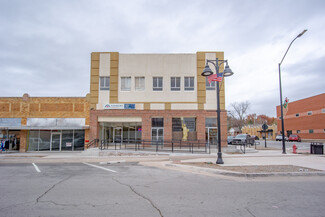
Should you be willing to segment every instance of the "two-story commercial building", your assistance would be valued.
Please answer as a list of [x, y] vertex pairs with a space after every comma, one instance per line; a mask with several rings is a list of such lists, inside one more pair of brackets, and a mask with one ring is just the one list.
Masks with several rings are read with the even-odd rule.
[[[216, 88], [215, 81], [209, 84], [201, 74], [204, 68], [207, 59], [224, 59], [224, 52], [200, 52], [189, 54], [123, 54], [116, 52], [93, 52], [91, 56], [90, 115], [90, 131], [89, 136], [90, 140], [98, 138], [102, 140], [114, 141], [143, 140], [181, 140], [183, 123], [189, 129], [188, 140], [195, 140], [206, 141], [215, 143], [217, 138], [216, 114]], [[222, 140], [222, 144], [226, 146], [227, 127], [225, 105], [225, 85], [223, 84], [220, 92]]]

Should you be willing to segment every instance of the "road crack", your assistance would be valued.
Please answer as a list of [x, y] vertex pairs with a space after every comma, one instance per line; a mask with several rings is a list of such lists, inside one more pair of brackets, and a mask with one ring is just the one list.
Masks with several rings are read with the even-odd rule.
[[161, 210], [153, 203], [150, 199], [136, 191], [132, 186], [121, 182], [113, 177], [112, 176], [112, 180], [113, 180], [121, 185], [128, 187], [131, 191], [137, 195], [150, 203], [153, 208], [157, 210], [160, 216], [163, 217]]
[[53, 185], [41, 195], [36, 199], [36, 203], [39, 203], [39, 200], [43, 197], [54, 188], [61, 183], [71, 178], [73, 176], [70, 176], [66, 177], [67, 178], [61, 180]]
[[245, 207], [245, 208], [247, 211], [248, 212], [254, 217], [257, 217], [248, 209], [250, 208]]

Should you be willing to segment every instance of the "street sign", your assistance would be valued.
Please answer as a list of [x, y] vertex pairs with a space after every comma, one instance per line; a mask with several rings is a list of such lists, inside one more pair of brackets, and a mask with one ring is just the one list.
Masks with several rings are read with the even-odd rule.
[[264, 123], [262, 126], [262, 128], [265, 132], [268, 128], [268, 125]]

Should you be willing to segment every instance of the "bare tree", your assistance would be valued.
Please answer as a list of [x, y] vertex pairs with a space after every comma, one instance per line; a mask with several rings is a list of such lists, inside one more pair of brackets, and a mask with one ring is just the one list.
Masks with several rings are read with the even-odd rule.
[[234, 123], [233, 121], [234, 126], [238, 127], [240, 131], [245, 124], [246, 118], [246, 113], [249, 107], [250, 103], [247, 101], [238, 103], [236, 102], [231, 104], [232, 109], [229, 113], [229, 114], [233, 119]]

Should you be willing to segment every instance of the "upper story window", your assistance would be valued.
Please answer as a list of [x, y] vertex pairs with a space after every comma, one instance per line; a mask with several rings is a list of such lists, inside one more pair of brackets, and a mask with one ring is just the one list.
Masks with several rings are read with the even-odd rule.
[[208, 81], [208, 77], [206, 77], [206, 90], [215, 90], [216, 85], [216, 81], [212, 81], [210, 84]]
[[180, 77], [171, 77], [171, 91], [180, 91], [180, 81], [181, 83], [180, 79], [181, 81]]
[[307, 114], [308, 115], [312, 115], [312, 111], [308, 111]]
[[130, 91], [131, 89], [131, 77], [121, 77], [121, 91]]
[[309, 133], [311, 134], [315, 132], [314, 131], [313, 129], [309, 129]]
[[153, 77], [153, 91], [162, 91], [163, 89], [163, 77]]
[[325, 113], [325, 107], [323, 110], [322, 108], [322, 113]]
[[145, 77], [135, 77], [135, 90], [138, 91], [144, 91], [145, 89]]
[[184, 90], [186, 91], [190, 91], [194, 90], [194, 77], [185, 77], [184, 80]]
[[109, 90], [110, 88], [110, 77], [106, 76], [101, 76], [100, 79], [100, 90]]
[[295, 116], [298, 117], [301, 115], [298, 113], [297, 112]]

